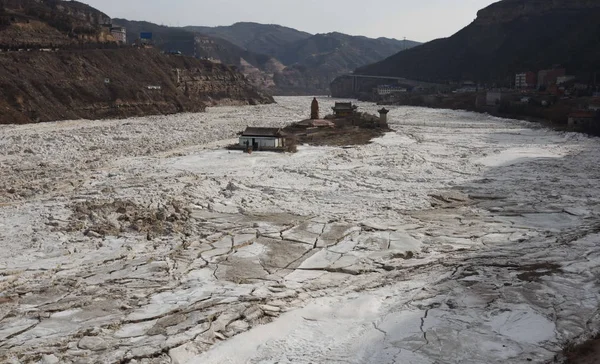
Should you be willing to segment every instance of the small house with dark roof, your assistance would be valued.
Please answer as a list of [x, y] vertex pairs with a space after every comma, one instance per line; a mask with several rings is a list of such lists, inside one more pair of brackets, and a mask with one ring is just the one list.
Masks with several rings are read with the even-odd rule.
[[340, 118], [348, 117], [353, 115], [356, 111], [358, 108], [358, 106], [354, 105], [350, 102], [336, 102], [334, 107], [332, 108], [334, 112], [335, 117]]
[[257, 127], [247, 127], [241, 135], [239, 139], [239, 145], [247, 149], [251, 148], [255, 150], [277, 148], [281, 148], [285, 147], [285, 137], [281, 128]]

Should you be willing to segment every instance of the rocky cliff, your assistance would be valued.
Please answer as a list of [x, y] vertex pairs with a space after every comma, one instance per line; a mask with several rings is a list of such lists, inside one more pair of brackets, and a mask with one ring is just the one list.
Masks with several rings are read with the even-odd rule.
[[23, 46], [32, 47], [50, 47], [78, 45], [82, 43], [92, 43], [113, 42], [114, 40], [110, 34], [111, 18], [102, 12], [83, 3], [75, 1], [45, 0], [0, 0], [0, 44], [2, 48]]
[[357, 73], [372, 75], [404, 77], [419, 80], [437, 82], [469, 80], [477, 82], [509, 86], [513, 82], [515, 73], [531, 70], [535, 71], [561, 65], [566, 68], [568, 73], [578, 75], [584, 80], [591, 79], [593, 74], [600, 71], [600, 5], [598, 0], [503, 0], [480, 11], [476, 20], [468, 26], [449, 38], [439, 39], [395, 55], [383, 61], [357, 69]]
[[252, 104], [273, 102], [273, 98], [256, 90], [243, 75], [228, 66], [181, 56], [167, 56], [154, 49], [115, 49], [103, 50], [46, 52], [10, 52], [0, 55], [0, 123], [24, 123], [83, 118], [123, 117], [170, 113], [203, 111], [207, 105], [226, 104]]

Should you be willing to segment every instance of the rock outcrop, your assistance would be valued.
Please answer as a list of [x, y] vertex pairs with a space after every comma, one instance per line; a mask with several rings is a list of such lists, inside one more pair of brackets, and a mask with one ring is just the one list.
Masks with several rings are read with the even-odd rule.
[[110, 33], [111, 19], [108, 15], [86, 4], [76, 1], [42, 0], [1, 0], [0, 5], [0, 44], [1, 48], [14, 47], [61, 47], [79, 45], [83, 43], [92, 43], [115, 42]]
[[272, 97], [257, 91], [243, 75], [228, 66], [181, 56], [169, 56], [152, 49], [114, 49], [106, 50], [43, 52], [10, 52], [0, 57], [0, 123], [24, 123], [85, 118], [92, 119], [203, 111], [207, 105], [228, 104], [253, 104], [274, 102]]

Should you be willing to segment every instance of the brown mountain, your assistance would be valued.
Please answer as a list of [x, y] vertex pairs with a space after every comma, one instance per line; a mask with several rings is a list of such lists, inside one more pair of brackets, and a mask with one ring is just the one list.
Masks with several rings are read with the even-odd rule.
[[24, 123], [71, 119], [88, 118], [92, 119], [203, 111], [207, 105], [228, 104], [253, 104], [274, 102], [272, 98], [256, 90], [243, 75], [227, 66], [188, 57], [164, 55], [153, 49], [141, 49], [125, 48], [101, 50], [68, 50], [56, 52], [9, 52], [0, 57], [0, 123]]
[[106, 26], [111, 24], [110, 17], [96, 9], [77, 1], [41, 0], [0, 0], [0, 44], [5, 47], [14, 46], [62, 46], [86, 43], [94, 43], [109, 42], [113, 40], [110, 34], [110, 28]]
[[305, 92], [319, 94], [328, 94], [330, 82], [340, 75], [352, 72], [356, 68], [383, 59], [396, 52], [413, 47], [419, 43], [411, 41], [401, 41], [393, 39], [383, 38], [374, 39], [360, 36], [352, 36], [340, 33], [330, 33], [326, 34], [318, 34], [306, 39], [292, 43], [281, 49], [278, 55], [278, 59], [288, 66], [281, 72], [275, 75], [275, 83], [281, 93], [300, 93]]
[[567, 68], [568, 73], [579, 75], [583, 78], [591, 78], [594, 72], [600, 72], [600, 2], [596, 0], [503, 0], [480, 11], [475, 21], [451, 37], [435, 40], [404, 52], [399, 53], [379, 62], [357, 69], [355, 73], [382, 76], [393, 76], [433, 82], [470, 80], [481, 82], [510, 85], [516, 72], [544, 69], [557, 65]]
[[277, 25], [269, 25], [253, 23], [237, 23], [231, 26], [211, 27], [185, 27], [187, 29], [226, 39], [233, 43], [250, 51], [267, 54], [286, 66], [272, 74], [267, 71], [267, 77], [272, 77], [273, 81], [270, 91], [276, 94], [329, 94], [329, 83], [338, 76], [352, 71], [356, 68], [381, 60], [399, 51], [414, 47], [420, 43], [408, 40], [404, 41], [385, 38], [374, 39], [360, 36], [352, 36], [340, 33], [317, 34], [313, 35]]
[[273, 24], [263, 24], [248, 22], [240, 22], [229, 26], [210, 27], [196, 26], [185, 27], [185, 29], [190, 31], [224, 39], [244, 49], [257, 53], [264, 54], [276, 57], [282, 49], [289, 44], [309, 38], [313, 35], [295, 29]]
[[222, 104], [253, 104], [274, 102], [271, 97], [253, 87], [241, 73], [226, 65], [188, 57], [162, 54], [158, 50], [119, 46], [109, 34], [111, 19], [105, 14], [84, 4], [73, 1], [41, 0], [4, 0], [1, 10], [0, 47], [3, 51], [0, 60], [0, 123], [24, 123], [83, 118], [121, 117], [203, 110], [209, 105]]

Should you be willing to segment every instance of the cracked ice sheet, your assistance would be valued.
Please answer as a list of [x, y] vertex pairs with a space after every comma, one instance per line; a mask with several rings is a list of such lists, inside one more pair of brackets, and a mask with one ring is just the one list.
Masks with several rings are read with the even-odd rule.
[[371, 321], [377, 320], [382, 302], [380, 298], [363, 295], [357, 295], [346, 302], [340, 302], [339, 299], [327, 298], [319, 299], [305, 308], [287, 313], [273, 323], [259, 327], [252, 331], [238, 336], [227, 342], [219, 344], [212, 350], [189, 361], [188, 363], [220, 364], [253, 362], [270, 363], [281, 363], [296, 362], [300, 363], [317, 362], [326, 362], [327, 355], [337, 361], [358, 363], [362, 361], [357, 356], [357, 350], [350, 350], [350, 347], [359, 341], [370, 338], [375, 339], [380, 333], [373, 329]]
[[[311, 98], [279, 98], [280, 104], [245, 108], [212, 108], [205, 114], [161, 116], [129, 120], [85, 121], [2, 127], [0, 185], [15, 187], [15, 194], [0, 188], [0, 239], [4, 253], [1, 257], [0, 355], [13, 355], [23, 362], [41, 352], [54, 352], [64, 364], [87, 360], [121, 362], [138, 353], [150, 364], [168, 362], [166, 351], [175, 344], [188, 345], [193, 356], [207, 350], [215, 341], [275, 319], [264, 337], [252, 337], [246, 341], [253, 348], [263, 343], [260, 354], [232, 358], [250, 362], [271, 357], [287, 360], [314, 355], [315, 362], [465, 362], [463, 353], [471, 351], [483, 362], [550, 360], [566, 340], [591, 334], [598, 325], [600, 259], [596, 222], [600, 213], [598, 157], [600, 142], [582, 135], [537, 129], [531, 124], [470, 113], [416, 108], [394, 108], [389, 116], [394, 131], [368, 145], [345, 148], [301, 146], [295, 155], [256, 153], [249, 155], [221, 150], [247, 124], [276, 126], [303, 117]], [[174, 199], [190, 210], [189, 232], [176, 231], [157, 238], [129, 231], [119, 237], [94, 238], [68, 226], [73, 203], [97, 199], [126, 200], [154, 208]], [[110, 350], [95, 352], [77, 350], [77, 341], [90, 331], [110, 345]], [[452, 206], [432, 208], [430, 193], [458, 190], [465, 198]], [[270, 331], [274, 326], [285, 335], [291, 322], [300, 330], [280, 337]], [[486, 156], [498, 156], [503, 162], [485, 166], [480, 162]], [[377, 105], [360, 103], [363, 111], [375, 112]], [[276, 307], [266, 318], [260, 307]], [[204, 326], [216, 319], [220, 326], [211, 330]], [[261, 276], [248, 276], [250, 264]], [[303, 243], [282, 241], [282, 234]], [[278, 241], [262, 244], [267, 237]], [[280, 357], [287, 350], [291, 358]]]
[[186, 363], [220, 364], [255, 363], [325, 363], [329, 362], [395, 364], [416, 363], [502, 363], [518, 358], [525, 351], [530, 358], [542, 359], [550, 353], [539, 344], [555, 339], [554, 324], [546, 318], [525, 306], [511, 307], [513, 311], [489, 312], [482, 310], [465, 311], [458, 315], [439, 309], [425, 311], [398, 307], [393, 295], [399, 293], [393, 286], [367, 293], [354, 294], [338, 298], [322, 298], [301, 309], [286, 313], [270, 324], [259, 327], [215, 346], [209, 351], [194, 358]]
[[558, 152], [554, 150], [541, 148], [539, 147], [533, 146], [529, 148], [512, 148], [490, 156], [479, 159], [477, 162], [487, 166], [498, 166], [516, 164], [527, 159], [538, 158], [559, 158], [564, 157], [567, 153], [567, 151]]

